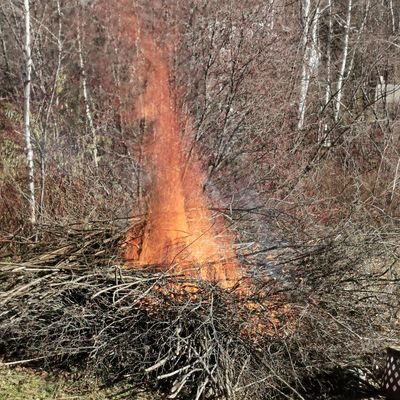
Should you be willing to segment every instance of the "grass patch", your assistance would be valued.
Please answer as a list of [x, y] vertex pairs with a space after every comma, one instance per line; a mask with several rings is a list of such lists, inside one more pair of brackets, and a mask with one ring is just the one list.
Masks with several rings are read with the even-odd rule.
[[0, 368], [0, 399], [3, 400], [61, 400], [71, 400], [75, 399], [90, 400], [124, 399], [128, 397], [137, 400], [156, 400], [155, 396], [148, 394], [143, 394], [132, 396], [132, 392], [127, 392], [123, 386], [115, 387], [111, 389], [107, 388], [101, 388], [97, 382], [84, 379], [85, 378], [77, 379], [71, 376], [64, 375], [55, 376], [44, 371], [39, 371], [26, 368]]

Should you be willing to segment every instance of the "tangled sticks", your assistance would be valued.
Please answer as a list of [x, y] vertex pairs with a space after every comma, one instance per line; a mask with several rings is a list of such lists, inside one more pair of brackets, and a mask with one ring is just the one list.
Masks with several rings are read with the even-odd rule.
[[[108, 384], [125, 378], [139, 385], [162, 390], [172, 398], [202, 398], [206, 396], [231, 398], [245, 392], [255, 391], [246, 387], [248, 371], [252, 370], [252, 379], [263, 380], [262, 374], [251, 358], [252, 344], [250, 339], [251, 315], [256, 312], [245, 306], [243, 300], [231, 292], [207, 285], [196, 284], [196, 293], [189, 294], [179, 289], [189, 282], [179, 278], [143, 270], [128, 270], [118, 261], [120, 244], [126, 233], [105, 225], [81, 229], [63, 228], [53, 227], [42, 235], [43, 239], [36, 244], [26, 243], [19, 262], [2, 262], [0, 275], [2, 286], [0, 309], [0, 334], [1, 352], [11, 364], [22, 362], [43, 367], [72, 369], [102, 377]], [[252, 339], [254, 343], [262, 337], [254, 331]]]
[[[359, 267], [366, 250], [354, 247], [352, 258], [348, 254], [339, 261], [343, 246], [333, 244], [303, 249], [297, 284], [283, 292], [277, 281], [262, 282], [246, 296], [198, 282], [196, 294], [180, 291], [181, 278], [143, 270], [125, 270], [119, 260], [120, 242], [126, 232], [108, 224], [89, 227], [75, 228], [47, 227], [36, 244], [27, 243], [20, 246], [20, 260], [1, 262], [0, 273], [1, 291], [0, 304], [0, 350], [6, 362], [13, 364], [22, 362], [46, 368], [73, 370], [99, 377], [108, 385], [124, 379], [137, 386], [160, 391], [170, 398], [189, 399], [278, 399], [282, 398], [307, 399], [340, 398], [345, 387], [354, 393], [356, 388], [370, 394], [374, 387], [354, 373], [341, 373], [351, 365], [364, 370], [372, 365], [373, 358], [388, 336], [379, 337], [375, 324], [384, 320], [371, 314], [371, 310], [384, 310], [399, 297], [379, 294], [372, 304], [371, 299], [364, 300], [366, 289], [381, 285], [391, 286], [393, 296], [399, 283], [370, 273], [368, 283]], [[395, 327], [389, 311], [384, 328], [391, 334]], [[351, 262], [352, 267], [345, 265], [344, 260]]]
[[[3, 302], [1, 325], [1, 340], [4, 351], [10, 360], [26, 359], [33, 364], [59, 368], [77, 368], [95, 373], [111, 383], [124, 378], [149, 387], [163, 389], [173, 398], [184, 394], [190, 398], [199, 398], [207, 392], [215, 398], [221, 397], [230, 398], [237, 392], [241, 392], [249, 368], [255, 375], [257, 370], [249, 367], [251, 363], [251, 344], [245, 336], [241, 336], [246, 324], [244, 316], [231, 317], [235, 302], [218, 289], [200, 289], [194, 298], [184, 296], [177, 299], [159, 289], [169, 279], [152, 274], [132, 274], [110, 267], [101, 271], [85, 270], [80, 269], [78, 273], [64, 270], [52, 271], [41, 268], [31, 269], [24, 278], [24, 284], [9, 292], [6, 311]], [[17, 272], [21, 283], [21, 269]]]

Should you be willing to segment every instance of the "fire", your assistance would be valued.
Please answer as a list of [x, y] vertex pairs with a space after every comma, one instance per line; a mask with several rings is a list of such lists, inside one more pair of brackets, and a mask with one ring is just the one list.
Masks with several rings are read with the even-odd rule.
[[[144, 166], [147, 176], [146, 190], [147, 196], [146, 202], [147, 214], [140, 243], [128, 239], [125, 255], [126, 264], [130, 266], [141, 265], [159, 265], [166, 271], [180, 274], [188, 278], [201, 279], [218, 283], [222, 287], [233, 287], [242, 277], [241, 269], [232, 250], [232, 239], [225, 227], [221, 216], [215, 215], [210, 211], [208, 202], [203, 191], [204, 173], [193, 149], [188, 157], [186, 149], [191, 148], [192, 130], [189, 118], [183, 116], [176, 105], [177, 92], [170, 83], [169, 53], [167, 49], [162, 47], [136, 23], [136, 30], [134, 40], [140, 52], [141, 65], [138, 70], [144, 87], [135, 107], [136, 118], [144, 124]], [[183, 138], [183, 125], [185, 134]]]

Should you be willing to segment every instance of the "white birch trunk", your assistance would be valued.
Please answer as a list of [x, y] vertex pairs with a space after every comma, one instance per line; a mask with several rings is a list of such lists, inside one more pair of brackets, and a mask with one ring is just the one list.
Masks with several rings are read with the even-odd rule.
[[273, 31], [274, 30], [275, 16], [275, 0], [269, 0], [269, 10], [268, 27], [269, 31]]
[[[328, 36], [327, 51], [326, 55], [327, 59], [326, 64], [326, 79], [325, 96], [324, 103], [322, 107], [321, 114], [327, 110], [332, 94], [331, 70], [332, 66], [332, 40], [333, 32], [332, 9], [332, 0], [328, 0], [328, 4], [327, 5], [329, 22], [328, 23]], [[325, 147], [330, 147], [331, 145], [330, 128], [327, 123], [323, 123], [320, 127], [318, 142]]]
[[332, 15], [332, 0], [328, 0], [328, 7], [329, 19], [328, 30], [329, 28], [328, 35], [327, 54], [326, 71], [326, 80], [327, 78], [326, 85], [325, 96], [324, 107], [326, 108], [331, 98], [331, 69], [332, 51], [331, 47], [332, 41], [333, 26]]
[[303, 128], [305, 119], [306, 103], [309, 86], [312, 74], [318, 70], [320, 58], [320, 54], [318, 42], [319, 9], [318, 5], [314, 11], [311, 10], [311, 0], [304, 0], [304, 7], [303, 7], [305, 26], [303, 34], [303, 41], [304, 53], [300, 88], [299, 107], [299, 119], [297, 127], [299, 129]]
[[393, 6], [393, 0], [389, 0], [389, 6], [391, 15], [392, 29], [392, 33], [394, 34], [396, 29], [395, 28], [395, 18]]
[[97, 138], [96, 130], [94, 126], [90, 105], [89, 94], [88, 94], [86, 73], [83, 55], [82, 42], [80, 27], [80, 21], [78, 21], [77, 39], [78, 45], [78, 52], [80, 68], [81, 69], [82, 87], [83, 95], [85, 107], [85, 112], [87, 124], [92, 137], [92, 144], [93, 148], [92, 150], [93, 160], [96, 170], [98, 167]]
[[334, 117], [336, 123], [339, 118], [340, 113], [341, 103], [343, 95], [344, 77], [346, 69], [347, 61], [349, 50], [349, 44], [350, 30], [352, 11], [352, 0], [348, 0], [348, 4], [346, 20], [345, 32], [343, 52], [342, 61], [340, 69], [339, 74], [337, 85], [337, 91], [335, 107], [335, 112]]
[[30, 207], [30, 211], [31, 215], [30, 219], [32, 224], [36, 224], [36, 205], [35, 196], [34, 173], [33, 150], [31, 141], [30, 124], [30, 103], [31, 81], [32, 60], [31, 57], [31, 43], [30, 20], [30, 7], [29, 0], [24, 0], [24, 17], [25, 27], [24, 50], [25, 56], [24, 97], [23, 124], [26, 147], [26, 152], [28, 171], [28, 199]]
[[306, 104], [306, 99], [308, 90], [309, 82], [309, 72], [307, 62], [307, 56], [308, 48], [307, 44], [308, 40], [310, 11], [311, 5], [311, 0], [304, 0], [303, 5], [304, 30], [303, 33], [303, 42], [304, 54], [303, 59], [301, 80], [300, 87], [299, 110], [299, 114], [298, 129], [302, 129], [304, 125], [305, 110]]

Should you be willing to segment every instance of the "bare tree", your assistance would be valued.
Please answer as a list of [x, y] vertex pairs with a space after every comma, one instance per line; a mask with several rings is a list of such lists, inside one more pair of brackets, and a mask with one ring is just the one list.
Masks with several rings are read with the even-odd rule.
[[40, 190], [39, 218], [41, 217], [44, 209], [44, 202], [46, 182], [47, 146], [47, 139], [50, 117], [54, 102], [58, 102], [57, 95], [57, 86], [59, 83], [59, 79], [62, 68], [63, 46], [62, 34], [63, 24], [60, 0], [56, 0], [58, 25], [57, 36], [53, 35], [57, 46], [57, 62], [49, 102], [42, 127], [42, 139], [38, 148], [40, 155], [40, 182], [41, 180]]
[[[97, 138], [96, 131], [93, 120], [88, 89], [86, 72], [83, 54], [83, 41], [81, 29], [81, 18], [80, 11], [78, 15], [77, 32], [77, 38], [78, 50], [79, 62], [81, 73], [81, 77], [83, 96], [85, 108], [85, 114], [88, 128], [90, 133], [92, 137], [92, 152], [93, 160], [96, 170], [98, 167]], [[77, 4], [78, 10], [80, 6], [79, 1]]]
[[30, 107], [31, 85], [32, 57], [31, 59], [31, 30], [30, 7], [29, 0], [24, 0], [24, 15], [25, 27], [24, 50], [25, 55], [24, 98], [24, 109], [23, 113], [24, 119], [24, 132], [26, 144], [26, 153], [28, 168], [28, 175], [29, 179], [28, 190], [28, 198], [31, 214], [31, 223], [36, 224], [36, 203], [35, 194], [34, 173], [33, 150], [31, 141], [30, 122]]
[[348, 62], [349, 44], [350, 31], [351, 27], [352, 7], [352, 0], [348, 0], [347, 14], [346, 17], [345, 29], [343, 49], [341, 65], [338, 78], [337, 85], [337, 92], [335, 106], [335, 112], [334, 117], [335, 121], [338, 121], [340, 113], [342, 97], [343, 97], [343, 90], [344, 82], [346, 67]]
[[303, 18], [304, 22], [303, 39], [302, 37], [304, 51], [301, 81], [300, 88], [299, 111], [298, 129], [302, 129], [304, 125], [306, 106], [306, 101], [312, 74], [316, 72], [318, 69], [320, 61], [320, 52], [318, 42], [318, 29], [320, 13], [319, 5], [312, 9], [311, 4], [311, 0], [303, 0]]
[[3, 30], [0, 23], [0, 37], [2, 54], [4, 59], [6, 69], [6, 73], [7, 75], [10, 74], [10, 67], [9, 63], [7, 49], [7, 45], [4, 36]]

